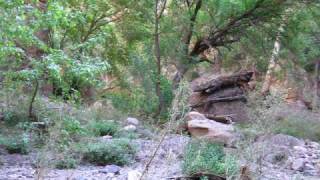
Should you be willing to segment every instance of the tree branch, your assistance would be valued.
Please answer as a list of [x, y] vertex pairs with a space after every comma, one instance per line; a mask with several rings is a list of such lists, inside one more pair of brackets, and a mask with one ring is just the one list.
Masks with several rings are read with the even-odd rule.
[[[227, 39], [229, 34], [233, 31], [242, 27], [248, 27], [253, 25], [253, 24], [249, 22], [256, 21], [262, 21], [262, 18], [256, 15], [255, 13], [262, 5], [265, 1], [266, 0], [260, 0], [256, 2], [256, 3], [253, 7], [239, 16], [232, 19], [223, 27], [214, 31], [209, 34], [209, 36], [201, 39], [196, 42], [194, 47], [190, 54], [191, 56], [195, 56], [200, 54], [210, 47], [210, 45], [213, 47], [224, 46], [227, 44], [231, 44], [240, 40], [240, 38], [232, 39]], [[248, 22], [244, 21], [248, 19]]]

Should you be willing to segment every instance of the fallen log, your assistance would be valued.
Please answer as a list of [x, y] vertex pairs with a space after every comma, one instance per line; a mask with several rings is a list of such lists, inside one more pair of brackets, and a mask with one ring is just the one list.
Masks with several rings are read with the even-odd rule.
[[198, 103], [199, 104], [190, 105], [191, 108], [195, 108], [205, 105], [209, 103], [225, 102], [227, 102], [241, 100], [241, 101], [246, 102], [246, 96], [244, 95], [241, 95], [237, 96], [227, 97], [217, 98], [207, 99], [206, 101]]
[[253, 72], [243, 72], [241, 73], [240, 73], [228, 76], [221, 76], [199, 84], [193, 85], [193, 87], [191, 87], [194, 92], [202, 92], [211, 93], [219, 89], [231, 86], [241, 86], [244, 84], [249, 82], [250, 81], [253, 74]]

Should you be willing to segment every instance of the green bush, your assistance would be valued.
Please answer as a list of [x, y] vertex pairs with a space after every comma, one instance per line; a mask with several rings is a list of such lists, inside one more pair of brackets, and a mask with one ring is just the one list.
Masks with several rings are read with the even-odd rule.
[[71, 157], [64, 157], [64, 159], [62, 159], [58, 160], [55, 164], [55, 167], [58, 169], [71, 169], [76, 168], [76, 167], [78, 163], [79, 162], [75, 159]]
[[4, 114], [3, 119], [5, 123], [7, 126], [11, 126], [11, 127], [16, 125], [22, 122], [26, 122], [30, 120], [26, 114], [14, 111], [8, 111], [4, 112]]
[[64, 130], [68, 132], [69, 134], [73, 136], [85, 134], [86, 132], [86, 131], [81, 125], [79, 121], [71, 117], [67, 117], [63, 119], [63, 126]]
[[92, 123], [91, 127], [94, 134], [94, 135], [99, 136], [103, 136], [108, 135], [112, 136], [118, 131], [120, 127], [119, 124], [113, 121], [98, 121], [93, 123]]
[[137, 139], [139, 136], [140, 135], [135, 132], [131, 131], [120, 130], [116, 132], [113, 137], [118, 138], [122, 138], [133, 139]]
[[131, 144], [130, 143], [128, 139], [115, 139], [105, 142], [101, 142], [91, 143], [87, 144], [86, 147], [82, 148], [83, 154], [83, 158], [84, 160], [93, 164], [100, 165], [112, 164], [121, 165], [119, 166], [124, 165], [130, 163], [133, 159], [136, 152], [136, 147]]
[[81, 137], [88, 135], [88, 131], [84, 128], [78, 120], [72, 117], [65, 117], [62, 122], [61, 126], [62, 126], [59, 133], [60, 133], [62, 137], [61, 136], [60, 142], [64, 142], [68, 145], [68, 141], [74, 140], [76, 141], [80, 140]]
[[200, 173], [205, 173], [223, 176], [226, 176], [230, 174], [234, 174], [237, 168], [237, 164], [234, 158], [229, 157], [224, 155], [223, 146], [219, 144], [216, 144], [204, 141], [191, 141], [187, 146], [184, 155], [183, 163], [182, 167], [185, 174], [192, 175]]
[[307, 119], [292, 118], [291, 116], [291, 118], [283, 119], [276, 123], [277, 125], [275, 128], [275, 133], [280, 133], [290, 135], [296, 137], [305, 139], [309, 139], [313, 141], [320, 141], [320, 126], [319, 122], [315, 121], [311, 121]]
[[28, 154], [30, 149], [29, 146], [29, 138], [25, 136], [20, 136], [16, 137], [13, 137], [2, 140], [4, 141], [2, 142], [5, 148], [8, 152], [8, 153], [12, 154], [16, 153], [21, 154]]

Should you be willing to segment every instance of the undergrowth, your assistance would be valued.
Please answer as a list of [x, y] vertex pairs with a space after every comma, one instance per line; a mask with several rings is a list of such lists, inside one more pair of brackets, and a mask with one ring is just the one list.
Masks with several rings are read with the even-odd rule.
[[211, 142], [196, 140], [192, 140], [187, 146], [185, 150], [182, 167], [185, 174], [191, 175], [202, 174], [211, 174], [225, 177], [230, 176], [236, 174], [237, 168], [237, 162], [235, 157], [228, 156], [224, 153], [223, 146], [219, 144], [211, 143]]
[[135, 146], [131, 144], [129, 140], [127, 139], [112, 139], [112, 140], [104, 142], [96, 142], [90, 143], [81, 148], [81, 150], [83, 154], [83, 159], [88, 162], [98, 165], [105, 165], [109, 164], [124, 165], [129, 163], [132, 161], [137, 150]]
[[237, 126], [246, 133], [250, 131], [252, 135], [275, 134], [281, 133], [304, 139], [309, 139], [315, 141], [320, 141], [320, 134], [319, 132], [320, 126], [318, 114], [306, 109], [300, 109], [296, 107], [285, 104], [281, 98], [283, 95], [280, 94], [276, 95], [270, 95], [266, 97], [266, 99], [256, 96], [250, 98], [249, 103], [249, 108], [250, 123], [245, 126]]

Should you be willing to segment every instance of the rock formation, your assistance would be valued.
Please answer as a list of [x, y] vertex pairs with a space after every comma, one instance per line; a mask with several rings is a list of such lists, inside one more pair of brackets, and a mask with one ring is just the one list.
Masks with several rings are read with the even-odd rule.
[[207, 118], [215, 120], [221, 122], [227, 123], [231, 121], [237, 122], [242, 121], [246, 121], [248, 118], [245, 109], [246, 95], [246, 91], [249, 87], [248, 83], [251, 79], [253, 72], [243, 72], [227, 76], [209, 77], [207, 78], [201, 77], [193, 81], [191, 87], [193, 92], [189, 100], [190, 107], [195, 111], [204, 114]]

